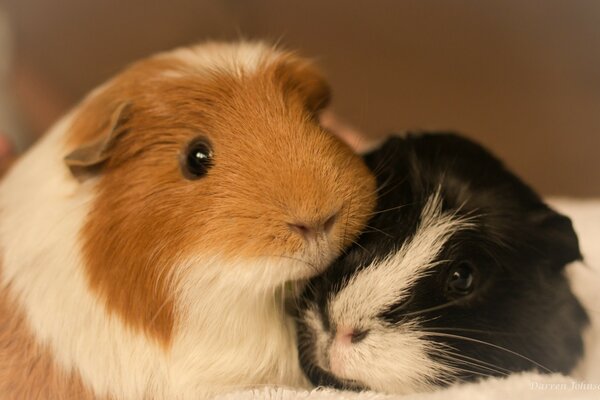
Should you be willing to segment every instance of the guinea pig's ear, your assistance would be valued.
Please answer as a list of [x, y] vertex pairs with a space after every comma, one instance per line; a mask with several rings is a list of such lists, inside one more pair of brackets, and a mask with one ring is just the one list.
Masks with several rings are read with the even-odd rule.
[[294, 96], [300, 100], [310, 114], [317, 118], [320, 111], [324, 109], [329, 103], [331, 98], [331, 91], [329, 86], [324, 77], [312, 63], [297, 57], [292, 54], [287, 54], [275, 65], [275, 73], [276, 77], [283, 85], [284, 92], [290, 96]]
[[362, 155], [372, 151], [381, 146], [386, 139], [386, 137], [375, 138], [368, 135], [342, 120], [330, 109], [325, 109], [320, 113], [319, 120], [322, 127], [339, 138], [347, 144], [358, 154]]
[[67, 155], [64, 159], [65, 163], [69, 168], [71, 172], [78, 180], [82, 181], [98, 172], [101, 165], [109, 158], [111, 150], [116, 140], [127, 131], [122, 128], [123, 123], [128, 119], [131, 107], [131, 103], [127, 102], [123, 102], [116, 107], [108, 119], [98, 125], [97, 131], [92, 135], [92, 139], [81, 144]]
[[580, 251], [578, 238], [569, 218], [551, 209], [544, 204], [541, 208], [530, 213], [530, 221], [534, 223], [537, 232], [539, 232], [539, 238], [542, 242], [541, 248], [545, 255], [558, 262], [562, 266], [577, 260], [581, 260], [582, 256]]

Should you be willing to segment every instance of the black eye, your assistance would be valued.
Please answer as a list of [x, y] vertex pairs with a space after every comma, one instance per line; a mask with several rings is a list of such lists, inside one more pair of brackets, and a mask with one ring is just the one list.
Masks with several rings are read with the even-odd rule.
[[473, 265], [468, 262], [461, 262], [450, 269], [447, 280], [446, 287], [446, 293], [452, 296], [464, 296], [469, 294], [473, 291], [475, 282], [475, 273]]
[[188, 146], [184, 154], [182, 162], [182, 167], [184, 175], [187, 179], [197, 179], [205, 175], [212, 166], [213, 164], [213, 155], [211, 147], [207, 140], [199, 138], [192, 141]]

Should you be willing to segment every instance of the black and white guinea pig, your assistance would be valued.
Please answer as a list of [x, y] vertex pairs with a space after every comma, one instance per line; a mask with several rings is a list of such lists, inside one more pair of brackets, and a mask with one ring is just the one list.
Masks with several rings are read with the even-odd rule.
[[573, 294], [563, 273], [565, 265], [581, 258], [577, 237], [568, 218], [549, 208], [534, 191], [504, 167], [502, 163], [478, 144], [452, 133], [410, 135], [391, 139], [378, 150], [366, 156], [367, 163], [377, 175], [379, 189], [378, 210], [357, 242], [324, 273], [310, 281], [300, 301], [298, 334], [301, 365], [314, 385], [404, 393], [425, 390], [455, 382], [528, 370], [567, 372], [573, 368], [583, 352], [581, 333], [588, 322], [587, 314]]

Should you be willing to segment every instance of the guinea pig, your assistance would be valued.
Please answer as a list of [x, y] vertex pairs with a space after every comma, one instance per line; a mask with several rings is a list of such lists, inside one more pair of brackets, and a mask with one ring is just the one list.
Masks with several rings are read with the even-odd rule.
[[88, 96], [13, 166], [0, 185], [0, 398], [64, 398], [159, 399], [203, 398], [232, 388], [263, 384], [307, 385], [298, 362], [293, 321], [283, 308], [284, 287], [322, 272], [358, 235], [376, 204], [375, 179], [361, 158], [318, 124], [319, 111], [327, 104], [330, 90], [318, 70], [307, 60], [259, 42], [209, 43], [156, 55], [134, 64]]
[[565, 265], [581, 258], [577, 237], [568, 218], [549, 208], [536, 193], [512, 173], [496, 158], [478, 144], [452, 133], [424, 133], [392, 138], [378, 150], [366, 155], [366, 162], [376, 174], [379, 194], [377, 210], [357, 242], [325, 272], [309, 281], [299, 303], [297, 314], [299, 352], [303, 369], [313, 384], [360, 390], [366, 389], [399, 394], [429, 390], [449, 384], [529, 370], [568, 373], [582, 355], [582, 331], [589, 321], [586, 313], [572, 292], [563, 272]]

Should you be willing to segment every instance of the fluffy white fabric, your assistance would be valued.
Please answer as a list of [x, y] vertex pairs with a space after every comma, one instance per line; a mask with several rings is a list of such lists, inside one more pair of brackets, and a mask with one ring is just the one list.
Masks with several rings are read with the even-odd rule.
[[332, 389], [316, 389], [312, 391], [296, 390], [289, 388], [268, 387], [229, 393], [219, 397], [220, 400], [233, 399], [246, 400], [255, 399], [278, 400], [381, 400], [396, 399], [409, 400], [496, 399], [500, 400], [515, 399], [600, 399], [600, 200], [582, 200], [554, 199], [549, 202], [559, 211], [571, 217], [580, 239], [580, 245], [585, 258], [585, 263], [576, 263], [568, 267], [567, 274], [571, 280], [573, 289], [587, 309], [592, 322], [591, 327], [586, 334], [586, 355], [572, 376], [552, 375], [545, 375], [533, 373], [516, 374], [506, 378], [496, 378], [483, 380], [476, 383], [458, 385], [432, 392], [399, 396], [388, 395], [370, 392], [357, 393], [337, 391]]
[[581, 382], [559, 375], [541, 375], [530, 373], [526, 374], [514, 375], [506, 379], [489, 379], [476, 383], [460, 385], [429, 393], [422, 393], [400, 396], [388, 395], [371, 392], [356, 393], [352, 392], [345, 392], [327, 389], [309, 391], [296, 391], [292, 389], [270, 388], [232, 393], [219, 397], [219, 400], [229, 399], [244, 400], [262, 399], [267, 400], [408, 400], [504, 400], [523, 399], [542, 400], [565, 399], [597, 399], [600, 394], [600, 388], [598, 384], [592, 388], [581, 388]]

